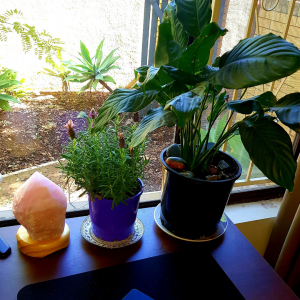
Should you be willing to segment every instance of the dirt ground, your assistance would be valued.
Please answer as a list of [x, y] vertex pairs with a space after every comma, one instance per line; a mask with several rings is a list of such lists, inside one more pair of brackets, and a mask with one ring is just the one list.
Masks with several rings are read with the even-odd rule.
[[[83, 130], [86, 124], [86, 120], [77, 118], [78, 113], [83, 110], [88, 113], [91, 108], [98, 109], [103, 103], [108, 96], [108, 93], [100, 92], [85, 92], [79, 95], [74, 92], [41, 92], [29, 100], [23, 101], [21, 105], [14, 105], [12, 112], [8, 112], [0, 111], [0, 171], [3, 175], [37, 165], [56, 160], [60, 157], [62, 146], [69, 142], [65, 127], [64, 126], [71, 118], [74, 122], [76, 131]], [[162, 127], [151, 133], [149, 137], [152, 141], [149, 145], [146, 153], [151, 159], [146, 169], [145, 192], [161, 190], [161, 167], [159, 159], [160, 151], [172, 143], [174, 128]]]

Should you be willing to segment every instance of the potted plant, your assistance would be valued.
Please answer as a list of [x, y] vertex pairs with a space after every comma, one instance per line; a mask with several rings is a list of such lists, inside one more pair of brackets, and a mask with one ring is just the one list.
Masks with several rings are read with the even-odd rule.
[[74, 123], [70, 120], [66, 126], [70, 139], [69, 145], [65, 146], [62, 156], [66, 161], [60, 163], [59, 167], [65, 175], [67, 180], [73, 179], [78, 188], [88, 193], [90, 214], [91, 218], [93, 232], [96, 237], [109, 242], [126, 239], [133, 231], [137, 213], [140, 197], [143, 192], [144, 186], [142, 181], [144, 169], [148, 162], [144, 154], [146, 143], [145, 141], [136, 147], [129, 149], [128, 145], [136, 126], [136, 122], [131, 126], [122, 125], [123, 116], [117, 116], [114, 122], [102, 129], [101, 132], [93, 133], [91, 131], [96, 114], [96, 110], [92, 110], [88, 116], [82, 111], [79, 116], [87, 118], [89, 124], [87, 131], [79, 132], [77, 138], [74, 129]]
[[[143, 66], [134, 71], [139, 75], [139, 82], [132, 90], [116, 89], [99, 110], [93, 130], [96, 132], [118, 113], [127, 111], [134, 112], [142, 109], [155, 100], [161, 105], [157, 108], [150, 110], [140, 123], [132, 137], [129, 147], [135, 147], [141, 143], [149, 132], [161, 126], [176, 126], [181, 146], [173, 145], [168, 152], [164, 150], [161, 155], [161, 160], [167, 171], [162, 198], [161, 218], [165, 221], [165, 226], [179, 235], [193, 238], [210, 235], [215, 229], [222, 215], [235, 180], [239, 177], [241, 170], [240, 164], [227, 154], [220, 151], [221, 146], [239, 133], [243, 144], [254, 164], [272, 181], [292, 191], [296, 165], [289, 135], [278, 123], [279, 121], [299, 133], [300, 111], [300, 93], [292, 93], [278, 100], [274, 94], [269, 91], [257, 96], [242, 100], [247, 88], [271, 82], [290, 75], [300, 69], [300, 51], [294, 45], [271, 33], [242, 40], [230, 51], [217, 58], [211, 66], [208, 63], [211, 50], [216, 40], [221, 36], [225, 35], [227, 30], [221, 28], [215, 23], [209, 23], [211, 18], [211, 1], [181, 0], [172, 0], [164, 11], [163, 20], [159, 27], [158, 41], [155, 53], [155, 66]], [[213, 130], [219, 116], [223, 114], [229, 111], [228, 119], [223, 127], [214, 138], [214, 144], [210, 141]], [[239, 100], [228, 102], [226, 89], [244, 89]], [[234, 112], [246, 115], [244, 119], [230, 125]], [[204, 120], [207, 124], [206, 132], [202, 127]], [[196, 11], [190, 7], [197, 7]]]

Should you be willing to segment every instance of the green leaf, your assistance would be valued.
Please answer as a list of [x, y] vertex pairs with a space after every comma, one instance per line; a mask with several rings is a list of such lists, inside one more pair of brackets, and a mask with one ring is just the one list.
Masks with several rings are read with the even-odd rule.
[[144, 91], [149, 90], [155, 90], [159, 91], [162, 90], [164, 85], [169, 83], [173, 81], [172, 77], [169, 76], [165, 68], [165, 66], [158, 68], [151, 66], [150, 66], [147, 71], [146, 76], [141, 87]]
[[142, 91], [151, 90], [158, 90], [158, 91], [162, 89], [162, 85], [159, 81], [157, 74], [159, 70], [158, 68], [150, 66], [147, 71], [146, 76], [141, 87], [144, 90]]
[[102, 49], [104, 41], [105, 40], [102, 40], [98, 47], [96, 51], [95, 60], [96, 65], [99, 66], [101, 62], [103, 54]]
[[226, 125], [227, 121], [228, 113], [225, 113], [223, 117], [220, 119], [219, 119], [214, 132], [213, 138], [213, 142], [216, 143], [218, 140], [220, 136], [223, 131], [223, 130]]
[[277, 102], [276, 97], [272, 92], [268, 91], [262, 94], [257, 96], [251, 97], [251, 99], [256, 100], [264, 107], [273, 107]]
[[81, 63], [85, 64], [91, 68], [93, 67], [93, 64], [92, 64], [87, 60], [86, 59], [79, 51], [79, 55], [84, 59], [82, 60], [78, 58], [77, 58]]
[[162, 66], [161, 68], [165, 69], [167, 73], [169, 76], [170, 77], [185, 84], [192, 85], [194, 85], [198, 83], [199, 82], [203, 81], [202, 76], [200, 75], [194, 75], [178, 69], [170, 66]]
[[69, 66], [68, 65], [68, 69], [69, 69], [77, 73], [84, 74], [93, 74], [93, 70], [94, 69], [90, 68], [89, 71], [83, 70]]
[[103, 80], [103, 75], [102, 74], [98, 74], [95, 78], [97, 80]]
[[141, 77], [144, 77], [144, 80], [147, 74], [147, 72], [150, 67], [151, 66], [142, 66], [136, 69], [135, 70], [135, 79], [137, 79], [137, 75], [140, 74], [140, 77], [139, 82], [144, 82], [143, 81], [143, 80], [141, 81]]
[[179, 95], [166, 104], [165, 108], [164, 109], [166, 110], [170, 108], [175, 114], [178, 120], [178, 127], [183, 127], [192, 116], [199, 107], [200, 104], [203, 99], [203, 97], [199, 97], [199, 96], [191, 92], [187, 92], [187, 93]]
[[190, 91], [198, 95], [201, 95], [202, 96], [205, 91], [208, 87], [208, 85], [209, 83], [205, 81], [201, 82], [195, 85], [195, 87]]
[[87, 71], [92, 71], [92, 68], [87, 65], [76, 64], [72, 66], [75, 67], [81, 67], [81, 68], [86, 70]]
[[213, 108], [207, 118], [208, 122], [210, 119], [211, 114], [212, 116], [212, 120], [214, 121], [219, 115], [221, 113], [224, 111], [226, 105], [225, 104], [225, 97], [227, 93], [225, 90], [223, 93], [216, 97], [216, 100]]
[[234, 111], [238, 113], [245, 114], [250, 114], [254, 111], [256, 111], [259, 115], [260, 119], [261, 118], [264, 116], [264, 112], [262, 107], [260, 103], [257, 100], [253, 99], [249, 98], [251, 99], [241, 100], [235, 100], [228, 103], [227, 104], [227, 108]]
[[15, 72], [11, 69], [6, 70], [3, 74], [0, 75], [0, 80], [3, 80], [11, 78], [12, 77], [10, 77], [12, 73], [13, 73]]
[[16, 80], [1, 80], [0, 83], [0, 89], [3, 89], [8, 88], [15, 85], [19, 85], [22, 83]]
[[85, 118], [89, 119], [88, 115], [83, 111], [80, 111], [80, 112], [77, 117], [78, 118]]
[[164, 100], [160, 99], [160, 102], [158, 98], [157, 96], [156, 99], [160, 104], [164, 106], [166, 102], [172, 99], [181, 94], [188, 92], [190, 90], [186, 87], [185, 83], [184, 85], [181, 81], [174, 81], [170, 83], [165, 85], [164, 85], [163, 89], [159, 94], [160, 97], [163, 97]]
[[[72, 65], [72, 61], [62, 61], [60, 62], [66, 65]], [[74, 57], [78, 60], [82, 62], [83, 63], [80, 59], [72, 55]]]
[[293, 182], [297, 165], [293, 157], [292, 143], [289, 136], [281, 126], [272, 121], [263, 118], [255, 122], [248, 122], [248, 120], [244, 120], [240, 122], [239, 128], [242, 141], [253, 163], [271, 180], [277, 184], [282, 186], [292, 192], [294, 184]]
[[81, 79], [86, 78], [84, 76], [76, 75], [72, 75], [70, 76], [69, 76], [64, 80], [67, 81], [74, 79]]
[[279, 120], [285, 125], [299, 133], [300, 131], [300, 93], [296, 92], [298, 93], [293, 93], [285, 96], [278, 101], [271, 109], [272, 112], [275, 112]]
[[213, 63], [212, 62], [212, 67], [219, 67], [219, 62], [221, 57], [216, 57]]
[[118, 113], [125, 112], [135, 112], [140, 110], [145, 107], [155, 99], [155, 96], [159, 93], [156, 91], [148, 91], [144, 92], [140, 89], [129, 90], [125, 89], [116, 89], [107, 99], [102, 106], [98, 111], [98, 115], [95, 121], [94, 127], [94, 131], [98, 131], [111, 120], [116, 117]]
[[108, 67], [113, 63], [119, 58], [119, 56], [115, 57], [113, 57], [113, 55], [118, 48], [117, 48], [113, 50], [108, 54], [108, 55], [103, 61], [99, 68], [100, 70], [104, 69]]
[[111, 82], [115, 84], [116, 84], [116, 83], [112, 77], [107, 75], [105, 76], [103, 76], [103, 81], [107, 82]]
[[0, 108], [5, 111], [11, 111], [12, 109], [7, 101], [3, 100], [0, 100]]
[[211, 48], [213, 47], [216, 41], [220, 36], [224, 36], [228, 29], [221, 29], [216, 23], [212, 22], [205, 27], [200, 36], [196, 38], [192, 44], [182, 53], [178, 64], [178, 68], [184, 71], [189, 73], [194, 74], [200, 71], [200, 69], [204, 68], [208, 62]]
[[81, 42], [83, 41], [80, 41], [80, 45], [81, 51], [82, 56], [92, 65], [92, 63], [89, 52], [85, 45]]
[[82, 87], [78, 93], [78, 94], [92, 87], [93, 81], [95, 80], [91, 79], [90, 80], [86, 85]]
[[97, 78], [93, 83], [92, 87], [96, 90], [97, 85], [99, 82], [99, 81]]
[[171, 31], [174, 41], [180, 45], [182, 50], [186, 48], [188, 41], [188, 35], [184, 30], [182, 25], [178, 19], [176, 12], [176, 5], [175, 0], [172, 0], [166, 7], [164, 10], [163, 19], [163, 23], [167, 18], [171, 25]]
[[21, 102], [17, 99], [9, 95], [5, 94], [0, 94], [0, 100], [9, 101], [14, 102], [20, 104]]
[[163, 107], [160, 107], [156, 109], [149, 110], [146, 116], [144, 117], [139, 125], [134, 132], [132, 138], [130, 145], [131, 147], [135, 147], [139, 145], [146, 137], [148, 133], [162, 126], [166, 126], [170, 127], [175, 125], [177, 120], [175, 115], [174, 114], [171, 110], [164, 110]]
[[53, 75], [57, 75], [58, 74], [54, 71], [47, 68], [43, 68], [44, 70]]
[[297, 71], [300, 67], [300, 51], [292, 44], [286, 41], [280, 37], [271, 33], [261, 36], [260, 35], [240, 41], [238, 45], [221, 57], [219, 63], [219, 70], [211, 77], [210, 82], [215, 85], [220, 85], [226, 88], [235, 89], [247, 88], [271, 82], [290, 75]]
[[57, 56], [60, 61], [62, 60], [62, 57], [61, 52], [59, 49], [57, 52]]
[[[209, 81], [215, 74], [215, 73], [219, 71], [219, 68], [212, 67], [208, 65], [201, 70], [199, 74], [197, 74], [201, 79], [201, 81]], [[222, 90], [223, 86], [219, 85], [215, 85], [215, 89], [217, 87], [221, 87]]]
[[155, 54], [155, 60], [154, 65], [158, 68], [163, 65], [168, 65], [177, 67], [176, 66], [177, 64], [182, 51], [181, 46], [177, 43], [175, 42], [173, 37], [172, 34], [171, 25], [170, 21], [166, 20], [166, 22], [164, 22], [159, 25], [158, 34], [158, 40], [156, 49]]
[[207, 26], [210, 21], [212, 13], [211, 7], [212, 1], [210, 0], [175, 0], [177, 8], [177, 15], [180, 22], [181, 22], [184, 29], [187, 33], [195, 37], [199, 36], [205, 26]]
[[116, 69], [120, 69], [120, 67], [116, 66], [111, 66], [105, 69], [106, 70], [101, 70], [101, 74], [104, 74], [111, 70]]

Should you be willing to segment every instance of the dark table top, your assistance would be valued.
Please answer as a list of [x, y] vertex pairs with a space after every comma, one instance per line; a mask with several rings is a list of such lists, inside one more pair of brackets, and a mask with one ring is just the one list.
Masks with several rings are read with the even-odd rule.
[[247, 300], [274, 299], [298, 299], [295, 295], [248, 241], [231, 221], [224, 235], [216, 240], [204, 243], [192, 243], [179, 240], [169, 236], [156, 225], [153, 217], [154, 208], [139, 209], [138, 215], [145, 227], [145, 233], [140, 241], [129, 247], [118, 249], [107, 249], [98, 247], [89, 243], [83, 239], [80, 233], [80, 227], [84, 217], [73, 218], [65, 220], [70, 228], [71, 236], [70, 245], [66, 248], [43, 258], [32, 258], [21, 253], [18, 249], [16, 239], [16, 233], [19, 226], [4, 227], [0, 229], [0, 234], [3, 238], [12, 248], [12, 252], [9, 257], [0, 261], [0, 300], [16, 299], [18, 291], [23, 287], [29, 284], [67, 276], [102, 268], [126, 262], [134, 261], [177, 251], [183, 249], [199, 249], [199, 252], [206, 251], [211, 254], [227, 275]]

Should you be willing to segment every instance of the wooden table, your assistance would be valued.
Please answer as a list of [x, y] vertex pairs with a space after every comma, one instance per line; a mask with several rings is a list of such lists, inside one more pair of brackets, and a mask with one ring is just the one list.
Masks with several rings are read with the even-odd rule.
[[246, 299], [261, 300], [279, 300], [298, 299], [295, 295], [248, 241], [230, 220], [228, 228], [224, 235], [218, 239], [207, 243], [191, 243], [178, 240], [167, 235], [156, 225], [153, 217], [154, 208], [139, 209], [138, 215], [145, 227], [145, 232], [143, 238], [135, 244], [129, 247], [111, 250], [98, 247], [89, 243], [82, 238], [80, 232], [80, 227], [85, 216], [66, 220], [71, 232], [71, 241], [68, 247], [44, 258], [32, 258], [22, 254], [18, 249], [15, 236], [19, 226], [4, 227], [0, 229], [0, 234], [12, 248], [12, 252], [9, 257], [0, 261], [0, 300], [7, 300], [16, 299], [18, 291], [23, 287], [29, 284], [67, 276], [110, 266], [126, 262], [133, 261], [186, 249], [198, 247], [203, 251], [208, 251], [212, 255], [241, 293]]

